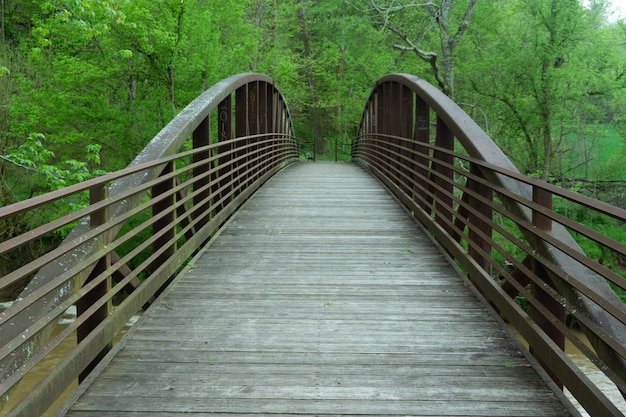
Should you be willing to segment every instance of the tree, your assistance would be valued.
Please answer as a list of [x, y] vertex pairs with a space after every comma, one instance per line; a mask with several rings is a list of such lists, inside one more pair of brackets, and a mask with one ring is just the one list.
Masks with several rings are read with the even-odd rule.
[[248, 8], [247, 20], [255, 23], [255, 33], [260, 42], [258, 49], [252, 53], [254, 69], [266, 73], [275, 79], [280, 87], [285, 91], [298, 134], [308, 148], [314, 143], [319, 156], [323, 155], [332, 142], [348, 142], [356, 130], [360, 117], [361, 107], [373, 83], [395, 65], [396, 51], [380, 49], [385, 34], [375, 30], [359, 12], [344, 2], [318, 1], [281, 2], [274, 0], [254, 0], [252, 6]]
[[[369, 8], [360, 8], [371, 17], [372, 22], [377, 28], [389, 30], [402, 40], [403, 44], [393, 44], [394, 48], [402, 51], [413, 52], [421, 60], [428, 64], [437, 83], [444, 93], [454, 99], [455, 51], [466, 31], [473, 15], [477, 0], [469, 0], [459, 7], [453, 7], [454, 2], [450, 0], [441, 0], [436, 3], [431, 0], [420, 3], [394, 1], [389, 4], [373, 0], [369, 0]], [[457, 16], [456, 10], [463, 10], [461, 20]], [[416, 26], [415, 21], [421, 22]]]
[[325, 143], [322, 139], [320, 132], [320, 123], [319, 100], [313, 80], [313, 61], [307, 15], [308, 4], [308, 0], [299, 0], [300, 7], [297, 11], [300, 23], [301, 39], [302, 38], [304, 66], [311, 104], [310, 108], [312, 113], [310, 120], [312, 124], [313, 139], [315, 144], [315, 148], [321, 153], [325, 153], [324, 148]]
[[[491, 125], [491, 132], [502, 146], [523, 166], [526, 172], [546, 179], [568, 168], [553, 164], [572, 149], [571, 138], [582, 135], [587, 127], [599, 122], [608, 122], [599, 109], [619, 87], [620, 80], [615, 75], [618, 58], [617, 49], [606, 44], [605, 27], [602, 4], [598, 3], [591, 9], [584, 9], [577, 0], [510, 0], [481, 5], [478, 21], [467, 47], [462, 53], [466, 57], [473, 54], [479, 59], [465, 60], [461, 66], [467, 77], [465, 83], [482, 96], [480, 100], [499, 123]], [[603, 42], [607, 49], [598, 47]]]

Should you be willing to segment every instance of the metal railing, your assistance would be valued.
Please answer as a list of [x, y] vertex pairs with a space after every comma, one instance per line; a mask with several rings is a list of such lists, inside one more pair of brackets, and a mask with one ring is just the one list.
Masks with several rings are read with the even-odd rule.
[[[558, 385], [567, 388], [591, 416], [623, 416], [612, 402], [564, 353], [564, 340], [568, 339], [611, 379], [622, 393], [626, 393], [626, 308], [610, 286], [626, 291], [626, 281], [617, 271], [626, 271], [626, 245], [576, 220], [577, 213], [605, 227], [624, 228], [626, 221], [626, 211], [557, 187], [521, 174], [487, 135], [451, 100], [425, 81], [410, 75], [399, 74], [387, 76], [378, 81], [369, 98], [362, 116], [359, 135], [353, 144], [353, 159], [374, 173], [428, 230], [463, 271], [471, 282], [528, 343], [530, 351]], [[573, 320], [581, 326], [592, 348], [566, 325]], [[581, 240], [600, 254], [601, 259], [588, 257], [578, 245]], [[516, 297], [528, 304], [527, 310], [514, 301]]]
[[[116, 335], [134, 315], [150, 302], [169, 281], [250, 195], [276, 172], [299, 157], [299, 146], [293, 135], [292, 123], [284, 100], [271, 79], [260, 74], [241, 74], [220, 82], [193, 101], [157, 135], [126, 169], [9, 206], [0, 208], [0, 228], [27, 212], [76, 203], [88, 193], [89, 205], [0, 243], [0, 258], [15, 258], [26, 245], [47, 241], [64, 229], [74, 227], [61, 244], [32, 259], [27, 258], [0, 279], [0, 290], [24, 280], [31, 281], [12, 305], [0, 314], [0, 405], [6, 405], [20, 380], [66, 340], [76, 339], [73, 349], [9, 410], [5, 410], [8, 416], [38, 416], [44, 413], [70, 384], [86, 375], [111, 347]], [[61, 328], [56, 326], [60, 318], [70, 306], [76, 306], [78, 316], [72, 323]]]

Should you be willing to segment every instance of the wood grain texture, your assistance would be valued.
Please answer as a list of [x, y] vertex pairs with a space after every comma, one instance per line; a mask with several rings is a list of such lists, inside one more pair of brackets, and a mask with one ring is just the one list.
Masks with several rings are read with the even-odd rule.
[[234, 416], [270, 415], [275, 416], [314, 415], [374, 416], [393, 415], [416, 416], [566, 416], [570, 414], [521, 353], [500, 324], [468, 288], [454, 268], [377, 181], [353, 164], [299, 163], [283, 171], [250, 199], [187, 273], [177, 278], [172, 286], [145, 314], [140, 325], [128, 334], [115, 357], [74, 402], [67, 416], [143, 416], [168, 417], [225, 415]]

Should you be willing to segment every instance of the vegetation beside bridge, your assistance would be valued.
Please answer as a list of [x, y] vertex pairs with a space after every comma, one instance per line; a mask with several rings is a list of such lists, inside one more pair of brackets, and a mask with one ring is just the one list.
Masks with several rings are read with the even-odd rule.
[[[362, 103], [377, 78], [392, 71], [418, 74], [451, 95], [499, 145], [522, 172], [624, 207], [626, 172], [622, 161], [626, 158], [626, 57], [626, 22], [612, 19], [606, 0], [593, 0], [585, 8], [577, 0], [427, 1], [420, 3], [365, 0], [276, 2], [264, 0], [210, 2], [203, 0], [126, 1], [122, 0], [6, 0], [1, 3], [0, 72], [0, 207], [126, 166], [159, 130], [200, 92], [229, 75], [252, 70], [268, 74], [287, 93], [296, 131], [305, 149], [320, 159], [349, 159], [350, 142], [356, 135]], [[57, 212], [35, 212], [26, 214], [0, 230], [0, 240], [7, 239], [87, 201], [76, 200], [56, 206]], [[617, 241], [624, 241], [623, 232], [606, 224], [606, 229]], [[38, 253], [46, 247], [28, 247], [29, 252]]]

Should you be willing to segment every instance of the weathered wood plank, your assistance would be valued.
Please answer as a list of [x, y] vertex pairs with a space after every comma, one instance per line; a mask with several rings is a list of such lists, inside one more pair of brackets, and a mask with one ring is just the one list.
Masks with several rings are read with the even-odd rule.
[[290, 167], [265, 186], [242, 208], [207, 250], [144, 315], [139, 326], [128, 333], [118, 354], [75, 401], [68, 417], [145, 415], [165, 417], [224, 415], [242, 416], [263, 414], [277, 416], [303, 415], [512, 416], [566, 416], [570, 413], [538, 375], [497, 320], [476, 297], [448, 261], [377, 182], [355, 166], [348, 164], [303, 163]]
[[[82, 415], [103, 416], [102, 409], [111, 412], [120, 412], [127, 416], [131, 413], [142, 413], [153, 416], [157, 413], [183, 413], [187, 416], [201, 413], [205, 415], [218, 414], [240, 414], [273, 415], [277, 414], [320, 415], [374, 415], [378, 416], [391, 415], [416, 416], [482, 416], [557, 417], [563, 415], [562, 406], [553, 402], [521, 402], [504, 399], [487, 402], [468, 402], [464, 400], [436, 399], [421, 401], [402, 401], [391, 399], [367, 400], [325, 398], [321, 395], [316, 399], [300, 399], [286, 400], [282, 398], [266, 399], [218, 398], [207, 400], [208, 394], [192, 398], [183, 398], [172, 395], [165, 402], [148, 396], [143, 400], [152, 406], [147, 407], [141, 402], [141, 397], [131, 398], [127, 396], [89, 397], [76, 407], [77, 411], [89, 411]], [[152, 411], [157, 408], [154, 404], [158, 404], [158, 411]], [[101, 407], [105, 403], [109, 407]]]

